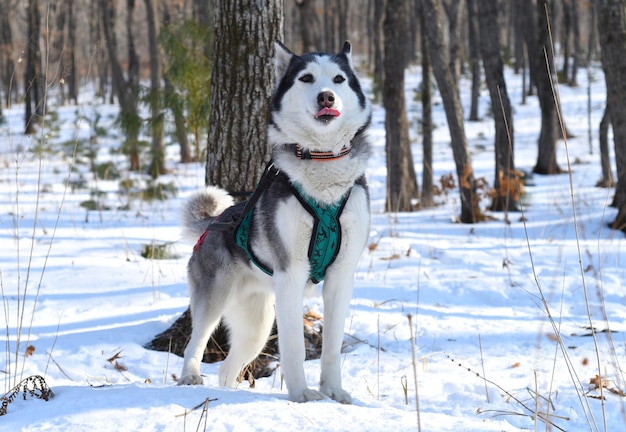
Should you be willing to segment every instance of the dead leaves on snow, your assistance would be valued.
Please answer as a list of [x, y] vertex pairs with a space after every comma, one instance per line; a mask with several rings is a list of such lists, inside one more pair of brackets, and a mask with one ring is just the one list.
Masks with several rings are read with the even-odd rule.
[[601, 391], [605, 390], [611, 393], [622, 397], [626, 397], [626, 393], [622, 390], [617, 388], [611, 380], [603, 378], [596, 374], [595, 377], [589, 379], [589, 390], [587, 393], [591, 398], [604, 400], [605, 396], [601, 394], [599, 395], [589, 395], [590, 392], [597, 390]]
[[121, 354], [122, 350], [119, 350], [119, 351], [109, 358], [107, 360], [114, 368], [116, 370], [123, 372], [127, 371], [129, 369], [125, 366], [117, 361], [122, 358]]

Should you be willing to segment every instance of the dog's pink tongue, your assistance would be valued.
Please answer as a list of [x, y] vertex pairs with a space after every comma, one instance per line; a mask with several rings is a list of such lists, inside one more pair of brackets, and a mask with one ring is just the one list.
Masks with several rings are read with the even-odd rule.
[[323, 116], [331, 116], [336, 117], [340, 116], [340, 112], [336, 109], [324, 107], [315, 115], [315, 119], [316, 118]]

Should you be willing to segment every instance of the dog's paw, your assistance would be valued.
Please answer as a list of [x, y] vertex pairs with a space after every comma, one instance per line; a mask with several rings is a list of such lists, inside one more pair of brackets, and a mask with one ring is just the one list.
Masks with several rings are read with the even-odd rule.
[[296, 392], [289, 392], [289, 399], [295, 402], [302, 403], [312, 401], [324, 400], [326, 397], [324, 394], [316, 390], [307, 388], [302, 391]]
[[178, 385], [202, 385], [203, 383], [203, 379], [201, 376], [197, 375], [189, 375], [181, 377], [178, 381]]
[[340, 388], [334, 388], [326, 387], [322, 386], [320, 389], [323, 394], [332, 399], [342, 404], [352, 404], [352, 398], [349, 393], [344, 390]]

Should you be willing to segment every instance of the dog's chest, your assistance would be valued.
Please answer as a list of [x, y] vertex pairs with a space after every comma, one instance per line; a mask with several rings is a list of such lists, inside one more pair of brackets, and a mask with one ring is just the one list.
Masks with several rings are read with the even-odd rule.
[[[335, 203], [328, 205], [321, 204], [304, 194], [296, 183], [292, 188], [293, 197], [297, 198], [297, 204], [292, 200], [287, 216], [293, 218], [304, 211], [310, 216], [309, 220], [305, 217], [285, 220], [284, 227], [291, 232], [290, 237], [293, 241], [286, 247], [293, 247], [298, 255], [306, 250], [310, 268], [309, 277], [313, 283], [318, 283], [323, 280], [327, 269], [335, 260], [340, 251], [342, 230], [340, 221], [340, 217], [351, 192], [349, 191]], [[274, 270], [255, 254], [249, 239], [253, 226], [254, 219], [252, 211], [243, 218], [236, 231], [235, 238], [238, 245], [245, 250], [252, 262], [259, 268], [267, 274], [272, 275]], [[308, 222], [312, 219], [312, 225]]]

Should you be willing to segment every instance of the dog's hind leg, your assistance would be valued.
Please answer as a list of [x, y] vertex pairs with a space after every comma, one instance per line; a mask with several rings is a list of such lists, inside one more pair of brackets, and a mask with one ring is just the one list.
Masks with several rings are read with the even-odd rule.
[[256, 358], [266, 345], [274, 320], [274, 295], [258, 291], [237, 299], [237, 303], [232, 305], [224, 314], [224, 319], [229, 331], [230, 350], [219, 371], [219, 382], [221, 386], [236, 387], [238, 378], [243, 368]]
[[204, 383], [200, 371], [200, 365], [208, 340], [220, 321], [223, 309], [226, 299], [218, 296], [213, 296], [207, 295], [208, 287], [205, 286], [201, 288], [192, 288], [192, 293], [190, 305], [190, 309], [192, 318], [192, 335], [185, 349], [184, 356], [184, 362], [181, 377], [178, 382], [179, 385], [196, 385]]

